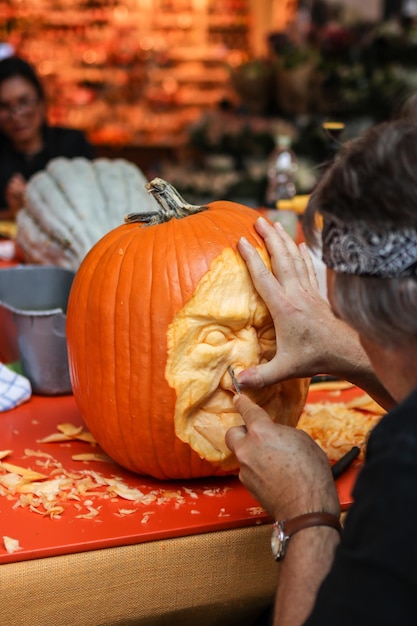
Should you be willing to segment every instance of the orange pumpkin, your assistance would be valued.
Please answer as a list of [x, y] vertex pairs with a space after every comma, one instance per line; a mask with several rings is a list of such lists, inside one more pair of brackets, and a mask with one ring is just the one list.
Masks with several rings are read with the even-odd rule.
[[[74, 395], [88, 427], [100, 445], [116, 462], [135, 472], [161, 478], [191, 478], [237, 472], [237, 461], [225, 444], [224, 435], [229, 426], [242, 423], [232, 404], [233, 386], [227, 369], [230, 364], [237, 373], [244, 368], [272, 357], [275, 352], [275, 333], [269, 313], [254, 288], [245, 264], [237, 251], [237, 240], [243, 235], [257, 248], [267, 264], [269, 259], [262, 240], [253, 228], [258, 212], [235, 203], [218, 201], [203, 207], [188, 206], [172, 187], [159, 178], [146, 185], [162, 206], [159, 213], [127, 216], [125, 224], [106, 234], [88, 253], [77, 272], [70, 295], [67, 314], [67, 334], [70, 369]], [[293, 425], [297, 422], [306, 398], [308, 380], [294, 380], [275, 385], [252, 394], [274, 420]]]

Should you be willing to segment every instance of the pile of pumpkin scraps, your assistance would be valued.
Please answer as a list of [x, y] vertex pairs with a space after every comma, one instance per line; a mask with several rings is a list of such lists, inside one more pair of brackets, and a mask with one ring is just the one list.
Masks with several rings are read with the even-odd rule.
[[[186, 487], [168, 489], [164, 487], [144, 490], [129, 486], [121, 478], [114, 475], [107, 477], [95, 470], [86, 469], [80, 470], [67, 470], [52, 454], [39, 450], [25, 449], [24, 454], [25, 458], [34, 460], [35, 469], [19, 466], [4, 460], [14, 452], [9, 450], [0, 451], [0, 495], [14, 501], [13, 508], [23, 507], [35, 513], [54, 519], [60, 519], [70, 505], [78, 511], [75, 518], [98, 519], [101, 507], [100, 500], [109, 500], [113, 502], [131, 501], [133, 508], [119, 508], [115, 515], [121, 517], [138, 512], [137, 505], [141, 505], [142, 515], [141, 523], [147, 523], [152, 512], [142, 510], [142, 506], [146, 506], [152, 503], [159, 505], [174, 501], [174, 507], [178, 508], [186, 502], [186, 498], [199, 499], [199, 490], [203, 496], [214, 497], [223, 496], [230, 488], [229, 486], [192, 490]], [[57, 431], [38, 441], [38, 443], [63, 443], [73, 441], [84, 441], [96, 447], [96, 442], [90, 433], [81, 427], [70, 424], [58, 424]], [[113, 463], [110, 457], [100, 452], [87, 452], [70, 456], [73, 461], [91, 461]], [[20, 549], [8, 541], [8, 550]], [[196, 515], [199, 510], [192, 510]]]
[[309, 434], [323, 450], [331, 463], [336, 462], [354, 446], [361, 447], [361, 452], [359, 458], [363, 460], [366, 446], [366, 442], [371, 431], [385, 413], [384, 409], [380, 406], [366, 393], [348, 402], [320, 402], [308, 403], [305, 407], [296, 428], [303, 430]]
[[[130, 487], [117, 477], [108, 478], [93, 470], [68, 471], [52, 455], [45, 452], [25, 449], [25, 458], [35, 458], [36, 467], [44, 471], [39, 471], [16, 465], [3, 460], [0, 461], [0, 495], [15, 501], [13, 508], [21, 507], [26, 508], [35, 513], [59, 520], [70, 503], [79, 511], [77, 518], [91, 519], [99, 515], [101, 507], [96, 501], [101, 499], [126, 500], [145, 505], [158, 499], [158, 494], [154, 491], [146, 493], [136, 488]], [[11, 450], [0, 451], [0, 458], [3, 459], [10, 454]], [[120, 515], [124, 510], [119, 510]]]
[[[68, 470], [48, 452], [25, 449], [25, 458], [35, 459], [36, 470], [10, 463], [4, 459], [12, 454], [12, 450], [0, 451], [0, 494], [10, 500], [15, 500], [13, 508], [22, 507], [27, 508], [32, 512], [58, 520], [71, 504], [78, 512], [76, 518], [92, 519], [98, 517], [102, 506], [98, 502], [104, 499], [116, 502], [120, 499], [130, 501], [136, 504], [145, 505], [155, 502], [162, 503], [172, 499], [175, 495], [162, 489], [152, 490], [145, 493], [139, 489], [128, 486], [120, 477], [114, 476], [109, 478], [94, 470]], [[66, 423], [57, 425], [57, 431], [38, 441], [38, 443], [63, 443], [73, 441], [83, 441], [95, 446], [96, 442], [90, 433], [81, 427]], [[106, 454], [95, 452], [87, 452], [71, 455], [73, 461], [99, 461], [113, 463]], [[136, 508], [131, 509], [122, 508], [114, 515], [123, 516], [137, 512]], [[175, 491], [177, 502], [181, 500], [181, 492]], [[146, 519], [150, 519], [148, 513]]]

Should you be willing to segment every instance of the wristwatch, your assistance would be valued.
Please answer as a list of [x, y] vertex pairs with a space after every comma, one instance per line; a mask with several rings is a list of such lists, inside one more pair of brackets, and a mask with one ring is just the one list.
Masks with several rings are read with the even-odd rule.
[[335, 528], [340, 534], [341, 528], [339, 517], [330, 513], [318, 512], [304, 514], [289, 520], [276, 521], [273, 526], [271, 541], [271, 548], [275, 560], [280, 561], [284, 558], [289, 539], [297, 532], [308, 527], [321, 526], [327, 526]]

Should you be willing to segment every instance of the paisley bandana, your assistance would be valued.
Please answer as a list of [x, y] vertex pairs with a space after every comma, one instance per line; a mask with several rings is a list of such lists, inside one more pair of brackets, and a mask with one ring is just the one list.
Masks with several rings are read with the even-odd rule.
[[382, 278], [395, 278], [417, 276], [417, 229], [411, 227], [389, 230], [383, 227], [370, 229], [369, 225], [362, 221], [347, 224], [335, 218], [325, 218], [322, 235], [323, 250], [322, 257], [325, 264], [330, 268], [340, 273], [363, 276], [372, 276]]

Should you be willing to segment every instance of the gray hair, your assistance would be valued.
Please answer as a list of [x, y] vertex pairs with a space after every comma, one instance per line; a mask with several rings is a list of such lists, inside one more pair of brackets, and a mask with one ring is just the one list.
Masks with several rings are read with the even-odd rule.
[[368, 337], [380, 345], [399, 346], [409, 342], [411, 338], [417, 338], [417, 281], [413, 278], [377, 278], [335, 273], [332, 291], [332, 304], [335, 311], [339, 316], [360, 334]]
[[[367, 228], [369, 233], [368, 243], [376, 241], [375, 234], [382, 228], [388, 236], [387, 241], [391, 241], [391, 237], [408, 229], [417, 237], [417, 124], [404, 121], [397, 121], [373, 127], [356, 140], [346, 143], [333, 163], [325, 172], [312, 194], [303, 223], [307, 243], [312, 247], [316, 247], [320, 232], [316, 227], [318, 216], [329, 222], [341, 225], [337, 234], [356, 233], [354, 241], [358, 240], [358, 224], [361, 224], [361, 239], [366, 239]], [[334, 260], [328, 264], [336, 270], [332, 292], [332, 304], [337, 314], [359, 333], [383, 345], [399, 345], [407, 343], [411, 338], [417, 338], [417, 275], [405, 275], [402, 262], [401, 271], [379, 272], [370, 275], [367, 254], [374, 253], [372, 246], [362, 246], [362, 257], [354, 268], [352, 261], [357, 258], [355, 246], [346, 247], [341, 257], [336, 247], [343, 244], [342, 238], [326, 237], [322, 242], [326, 259]], [[335, 246], [333, 257], [330, 248]], [[394, 246], [397, 252], [402, 247]], [[393, 267], [389, 257], [388, 264]]]

